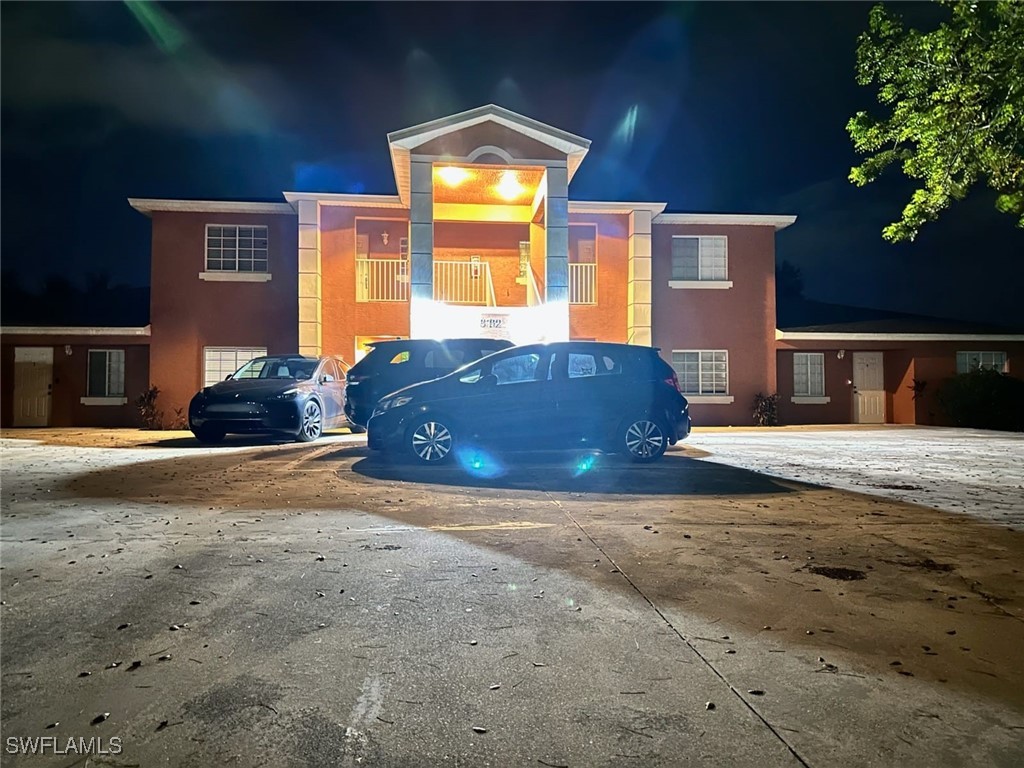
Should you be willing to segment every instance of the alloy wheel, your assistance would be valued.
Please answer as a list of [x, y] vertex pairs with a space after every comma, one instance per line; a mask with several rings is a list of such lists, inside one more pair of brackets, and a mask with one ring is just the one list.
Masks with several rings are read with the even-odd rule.
[[625, 439], [627, 449], [632, 456], [641, 459], [647, 459], [656, 458], [664, 450], [665, 436], [661, 428], [656, 422], [644, 419], [633, 422], [626, 430]]
[[453, 440], [451, 432], [442, 423], [428, 420], [417, 426], [411, 434], [411, 442], [413, 450], [418, 459], [426, 463], [432, 463], [439, 462], [445, 459], [451, 451]]
[[322, 429], [322, 412], [318, 402], [314, 400], [310, 400], [306, 404], [303, 410], [300, 438], [304, 441], [314, 441], [321, 435]]

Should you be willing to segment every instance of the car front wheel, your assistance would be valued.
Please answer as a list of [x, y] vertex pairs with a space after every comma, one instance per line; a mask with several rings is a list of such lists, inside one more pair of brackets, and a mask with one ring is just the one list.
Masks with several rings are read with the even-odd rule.
[[663, 424], [658, 420], [647, 416], [627, 420], [620, 440], [631, 460], [643, 463], [656, 461], [665, 453], [668, 444], [667, 431]]
[[454, 437], [450, 426], [443, 420], [432, 417], [426, 417], [415, 424], [408, 432], [407, 444], [413, 457], [418, 463], [432, 465], [441, 464], [451, 459], [454, 442]]
[[301, 442], [311, 442], [316, 440], [321, 436], [323, 428], [323, 421], [322, 410], [319, 402], [314, 399], [309, 399], [303, 407], [300, 429], [297, 435], [297, 440]]

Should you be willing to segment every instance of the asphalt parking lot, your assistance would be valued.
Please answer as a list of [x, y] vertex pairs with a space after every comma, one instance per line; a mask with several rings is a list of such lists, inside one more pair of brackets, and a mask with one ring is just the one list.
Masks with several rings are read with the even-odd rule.
[[[820, 432], [705, 431], [652, 467], [562, 456], [439, 471], [383, 462], [366, 451], [362, 437], [335, 436], [309, 446], [231, 441], [219, 448], [200, 448], [183, 433], [5, 433], [2, 448], [0, 716], [5, 737], [119, 737], [122, 754], [90, 759], [89, 765], [675, 766], [701, 761], [717, 765], [1019, 765], [1024, 759], [1024, 553], [1013, 496], [1020, 444], [983, 432], [961, 460], [962, 490], [947, 480], [941, 496], [964, 496], [952, 511], [888, 497], [896, 488], [862, 486], [870, 495], [822, 485], [825, 455], [847, 474], [858, 451], [895, 450], [914, 430]], [[905, 462], [829, 480], [835, 484], [931, 486], [904, 473], [955, 459]], [[76, 755], [5, 755], [4, 765], [83, 765]], [[1006, 472], [981, 470], [978, 456], [1005, 456]], [[955, 439], [933, 432], [929, 446]]]

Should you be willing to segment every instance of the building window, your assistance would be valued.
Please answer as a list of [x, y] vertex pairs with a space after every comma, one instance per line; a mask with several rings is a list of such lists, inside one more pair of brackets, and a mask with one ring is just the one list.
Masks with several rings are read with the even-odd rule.
[[727, 236], [672, 236], [672, 281], [727, 281]]
[[980, 351], [980, 352], [968, 351], [957, 352], [957, 373], [961, 374], [980, 369], [989, 369], [1004, 373], [1007, 372], [1007, 361], [1005, 352]]
[[207, 224], [206, 233], [206, 270], [212, 272], [229, 272], [268, 273], [268, 226], [244, 226]]
[[824, 353], [794, 353], [794, 397], [823, 397], [825, 393], [824, 378]]
[[124, 378], [125, 356], [124, 350], [110, 349], [112, 350], [88, 350], [88, 365], [87, 398], [124, 397]]
[[672, 365], [679, 380], [680, 387], [684, 394], [703, 395], [724, 395], [728, 393], [728, 352], [723, 350], [681, 351], [672, 351]]
[[224, 380], [236, 371], [243, 365], [258, 357], [266, 356], [267, 352], [266, 348], [246, 347], [205, 347], [204, 352], [204, 386], [210, 386]]

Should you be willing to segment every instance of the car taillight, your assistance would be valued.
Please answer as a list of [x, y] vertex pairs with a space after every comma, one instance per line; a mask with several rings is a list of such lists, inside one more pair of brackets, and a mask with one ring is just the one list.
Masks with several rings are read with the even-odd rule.
[[666, 384], [668, 384], [674, 387], [676, 391], [682, 394], [682, 391], [678, 381], [677, 375], [673, 371], [672, 375], [664, 380]]

